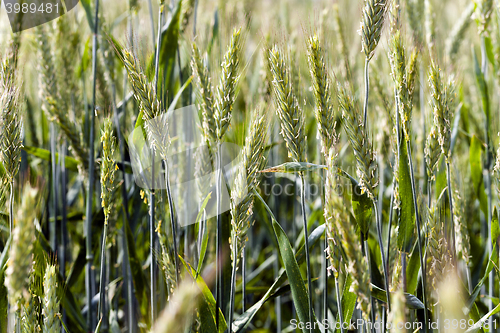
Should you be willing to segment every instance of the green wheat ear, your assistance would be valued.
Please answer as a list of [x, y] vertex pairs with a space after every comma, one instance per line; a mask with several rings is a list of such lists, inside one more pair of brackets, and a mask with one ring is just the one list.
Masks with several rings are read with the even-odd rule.
[[20, 110], [20, 89], [14, 86], [14, 78], [3, 69], [0, 69], [2, 72], [0, 86], [0, 160], [2, 163], [9, 183], [13, 182], [19, 169], [20, 165], [22, 142], [22, 118]]
[[[255, 112], [254, 119], [251, 124], [250, 134], [246, 139], [245, 145], [243, 149], [243, 161], [241, 165], [241, 171], [239, 172], [235, 181], [235, 185], [231, 193], [231, 213], [232, 219], [231, 240], [231, 253], [233, 264], [237, 266], [245, 245], [248, 231], [253, 223], [252, 214], [254, 195], [254, 191], [258, 189], [262, 173], [258, 172], [263, 169], [266, 162], [265, 149], [269, 124], [266, 115], [259, 111]], [[236, 241], [237, 253], [233, 250]]]
[[360, 32], [362, 39], [362, 49], [365, 54], [366, 59], [369, 60], [373, 57], [375, 50], [380, 40], [383, 28], [385, 17], [387, 12], [388, 4], [388, 0], [366, 0], [363, 10]]
[[364, 126], [362, 116], [359, 108], [355, 106], [354, 102], [350, 94], [346, 88], [339, 85], [338, 90], [338, 99], [340, 107], [342, 111], [343, 124], [349, 140], [353, 149], [356, 161], [356, 171], [360, 181], [359, 182], [362, 191], [368, 195], [373, 201], [376, 197], [375, 190], [378, 185], [377, 164], [372, 143]]
[[57, 271], [55, 265], [48, 264], [45, 273], [43, 282], [44, 292], [42, 312], [43, 316], [43, 333], [61, 333], [61, 326], [59, 316], [60, 316], [59, 311], [60, 309], [59, 304], [59, 300], [57, 294], [58, 283], [57, 280]]
[[213, 145], [216, 141], [216, 127], [214, 113], [214, 105], [213, 88], [211, 84], [211, 80], [207, 66], [204, 62], [197, 46], [193, 42], [192, 48], [193, 58], [191, 64], [194, 75], [195, 73], [198, 96], [198, 101], [199, 99], [202, 115], [202, 124], [205, 137], [205, 140]]
[[431, 62], [429, 77], [429, 84], [431, 92], [431, 105], [434, 115], [434, 125], [437, 130], [437, 139], [442, 152], [448, 161], [450, 157], [451, 129], [451, 124], [453, 113], [453, 87], [451, 83], [445, 84], [442, 77], [441, 71], [434, 61]]
[[21, 198], [22, 202], [15, 216], [15, 225], [13, 230], [12, 243], [9, 252], [9, 260], [7, 264], [5, 283], [9, 294], [9, 302], [14, 311], [18, 309], [18, 304], [25, 305], [28, 300], [30, 295], [28, 291], [29, 281], [29, 277], [32, 266], [32, 256], [33, 244], [35, 237], [35, 221], [37, 217], [39, 201], [38, 190], [27, 184], [24, 187]]
[[241, 28], [234, 30], [227, 50], [223, 58], [222, 66], [222, 72], [215, 92], [214, 117], [216, 125], [216, 137], [219, 143], [220, 142], [228, 128], [231, 120], [233, 107], [236, 97], [236, 89], [240, 76], [239, 71], [241, 54], [242, 40]]
[[100, 169], [101, 175], [101, 202], [105, 218], [105, 224], [108, 223], [113, 202], [112, 201], [112, 193], [115, 187], [115, 177], [116, 165], [113, 157], [116, 146], [116, 139], [113, 134], [113, 124], [111, 119], [107, 118], [104, 123], [104, 128], [101, 137], [101, 142], [103, 146], [102, 157], [102, 164]]
[[327, 72], [322, 49], [317, 35], [313, 35], [307, 39], [308, 60], [310, 72], [313, 83], [313, 89], [316, 105], [316, 117], [318, 124], [318, 129], [320, 134], [322, 146], [322, 151], [326, 159], [329, 150], [333, 145], [336, 140], [335, 125], [336, 127], [335, 115], [332, 97], [331, 94], [331, 84]]
[[270, 68], [273, 78], [273, 88], [274, 96], [277, 112], [281, 122], [281, 133], [284, 138], [290, 156], [296, 162], [306, 162], [306, 136], [304, 130], [304, 115], [294, 94], [292, 86], [291, 76], [291, 72], [286, 58], [276, 44], [272, 49], [268, 50], [268, 56]]

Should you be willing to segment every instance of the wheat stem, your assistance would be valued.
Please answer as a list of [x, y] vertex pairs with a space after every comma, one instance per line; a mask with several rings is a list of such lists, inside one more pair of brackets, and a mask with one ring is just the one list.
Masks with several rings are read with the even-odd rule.
[[344, 326], [344, 319], [342, 307], [342, 300], [340, 290], [339, 282], [337, 277], [335, 277], [335, 286], [337, 303], [337, 307], [339, 318], [339, 320], [341, 324], [341, 333], [345, 333]]
[[[308, 234], [308, 229], [306, 213], [305, 208], [305, 183], [304, 174], [301, 172], [299, 176], [301, 180], [301, 208], [303, 224], [304, 229], [305, 243], [306, 265], [307, 271], [308, 293], [309, 317], [309, 321], [312, 325], [313, 318], [312, 295], [313, 290], [312, 288], [311, 271], [310, 262]], [[312, 330], [309, 331], [312, 332]]]
[[418, 208], [417, 197], [414, 174], [412, 158], [410, 141], [407, 141], [407, 148], [410, 170], [410, 175], [414, 206], [415, 213], [418, 242], [420, 262], [422, 275], [422, 293], [424, 308], [424, 315], [425, 325], [426, 327], [428, 322], [427, 305], [426, 278], [424, 258], [423, 257], [423, 249], [421, 231], [421, 223]]
[[[222, 283], [223, 282], [222, 277], [222, 232], [221, 209], [221, 189], [222, 185], [221, 164], [221, 143], [217, 141], [216, 160], [216, 206], [217, 222], [216, 245], [216, 306], [215, 308], [217, 312], [219, 309], [224, 310], [223, 298], [222, 293], [223, 288]], [[216, 315], [216, 326], [219, 330], [219, 317], [220, 316]]]
[[364, 110], [364, 116], [363, 120], [364, 128], [367, 128], [367, 115], [368, 109], [369, 89], [369, 61], [370, 61], [367, 57], [365, 60], [364, 74], [365, 86], [365, 91]]
[[391, 309], [390, 295], [389, 286], [389, 280], [387, 262], [385, 257], [385, 253], [383, 245], [382, 232], [382, 225], [381, 221], [380, 216], [378, 213], [377, 201], [375, 200], [374, 199], [373, 203], [376, 220], [376, 223], [378, 239], [382, 261], [383, 271], [384, 276], [387, 299], [388, 310], [390, 313]]
[[89, 146], [89, 168], [88, 166], [89, 176], [86, 209], [86, 219], [85, 223], [86, 235], [86, 297], [88, 309], [87, 314], [87, 328], [93, 331], [94, 327], [94, 317], [92, 313], [92, 300], [94, 293], [93, 277], [94, 271], [93, 267], [92, 238], [92, 225], [93, 203], [94, 196], [95, 168], [95, 155], [94, 148], [95, 126], [96, 100], [97, 68], [98, 33], [99, 9], [99, 0], [96, 0], [95, 9], [93, 33], [92, 56], [93, 87], [92, 98], [92, 108], [90, 111], [90, 123]]
[[14, 207], [14, 182], [13, 180], [9, 182], [10, 191], [9, 198], [9, 219], [10, 233], [12, 236], [12, 234], [14, 226], [13, 220], [14, 221], [13, 215]]

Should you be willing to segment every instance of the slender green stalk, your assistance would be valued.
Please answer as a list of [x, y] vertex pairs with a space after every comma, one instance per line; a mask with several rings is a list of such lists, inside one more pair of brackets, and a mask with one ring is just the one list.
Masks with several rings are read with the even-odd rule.
[[344, 326], [344, 319], [342, 307], [342, 300], [340, 290], [339, 282], [337, 277], [335, 277], [335, 287], [337, 303], [337, 307], [339, 318], [339, 320], [341, 324], [341, 333], [345, 333]]
[[412, 188], [414, 207], [415, 213], [418, 242], [419, 253], [420, 261], [422, 276], [422, 293], [424, 308], [424, 316], [425, 326], [427, 326], [428, 321], [427, 306], [426, 275], [425, 264], [423, 256], [423, 245], [421, 233], [421, 223], [418, 209], [417, 196], [415, 185], [415, 179], [414, 175], [412, 158], [411, 149], [411, 145], [409, 141], [407, 141], [407, 148], [410, 170], [410, 175]]
[[56, 231], [58, 228], [57, 224], [58, 216], [58, 201], [59, 203], [57, 192], [58, 183], [59, 183], [57, 175], [58, 174], [57, 170], [56, 151], [56, 142], [57, 140], [56, 135], [56, 130], [54, 122], [50, 122], [50, 145], [51, 157], [52, 195], [53, 213], [52, 211], [53, 218], [53, 222], [49, 224], [50, 237], [50, 241], [51, 247], [53, 251], [57, 251], [57, 237]]
[[383, 245], [382, 230], [382, 225], [379, 213], [378, 212], [378, 207], [376, 199], [373, 203], [376, 220], [377, 233], [381, 256], [385, 283], [385, 287], [387, 298], [388, 311], [391, 312], [391, 306], [389, 286], [389, 280], [387, 263], [384, 249]]
[[9, 218], [10, 234], [12, 235], [13, 230], [14, 226], [14, 219], [13, 215], [14, 209], [14, 182], [13, 180], [9, 182], [10, 191], [9, 196]]
[[[312, 286], [311, 272], [309, 250], [309, 245], [308, 236], [309, 238], [307, 220], [305, 208], [305, 178], [302, 172], [299, 175], [301, 182], [301, 210], [303, 223], [305, 242], [306, 265], [307, 271], [308, 295], [309, 315], [309, 319], [312, 328], [313, 322], [313, 318], [312, 295], [313, 291]], [[312, 329], [309, 331], [312, 332]]]
[[[220, 149], [221, 145], [219, 141], [217, 144], [216, 157], [216, 207], [217, 221], [216, 244], [216, 305], [215, 309], [220, 309], [224, 312], [224, 305], [222, 292], [223, 288], [223, 281], [222, 277], [223, 269], [221, 259], [222, 261], [222, 231], [221, 208], [221, 188], [222, 184], [221, 165], [221, 154]], [[217, 314], [216, 319], [216, 326], [219, 330], [220, 323], [219, 317]]]
[[93, 275], [94, 274], [93, 263], [94, 256], [92, 250], [92, 221], [94, 194], [95, 170], [95, 155], [94, 148], [95, 126], [96, 100], [97, 68], [98, 35], [99, 19], [99, 0], [96, 0], [95, 4], [95, 8], [92, 51], [92, 70], [93, 74], [92, 109], [90, 113], [89, 155], [89, 163], [88, 168], [89, 176], [87, 197], [86, 204], [86, 219], [85, 223], [86, 235], [86, 297], [88, 309], [87, 314], [87, 327], [92, 331], [94, 330], [95, 324], [92, 308], [92, 299], [94, 294]]
[[368, 109], [369, 89], [369, 61], [370, 61], [367, 57], [365, 60], [364, 72], [365, 92], [364, 109], [364, 113], [363, 122], [365, 129], [367, 126], [367, 117]]

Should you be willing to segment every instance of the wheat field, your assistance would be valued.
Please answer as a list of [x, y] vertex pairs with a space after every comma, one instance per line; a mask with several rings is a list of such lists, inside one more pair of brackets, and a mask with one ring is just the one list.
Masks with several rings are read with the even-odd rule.
[[[68, 11], [69, 2], [44, 1], [41, 7], [28, 5], [34, 1], [3, 1], [0, 13], [0, 333], [166, 332], [255, 332], [466, 333], [500, 331], [500, 221], [497, 207], [500, 203], [500, 0], [259, 0], [82, 0]], [[43, 24], [19, 14], [10, 26], [11, 10], [39, 16]], [[52, 10], [60, 5], [63, 16], [48, 19], [48, 3]]]

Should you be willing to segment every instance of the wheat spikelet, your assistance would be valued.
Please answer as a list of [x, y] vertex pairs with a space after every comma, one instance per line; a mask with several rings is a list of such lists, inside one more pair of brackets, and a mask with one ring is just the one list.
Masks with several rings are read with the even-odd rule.
[[338, 96], [339, 104], [342, 110], [343, 125], [354, 152], [356, 160], [356, 171], [359, 178], [359, 183], [361, 190], [369, 196], [374, 201], [376, 197], [375, 189], [378, 185], [377, 168], [377, 164], [372, 144], [364, 127], [362, 116], [351, 97], [346, 88], [338, 86]]
[[165, 160], [167, 156], [167, 149], [170, 143], [168, 132], [168, 124], [166, 120], [166, 115], [163, 111], [161, 103], [156, 96], [156, 90], [153, 86], [147, 79], [144, 73], [140, 71], [138, 61], [131, 52], [127, 50], [123, 50], [122, 57], [122, 61], [127, 71], [128, 77], [132, 87], [135, 99], [140, 103], [141, 110], [143, 114], [144, 125], [146, 129], [148, 139], [151, 149], [158, 151], [161, 157]]
[[202, 113], [203, 123], [202, 123], [205, 136], [207, 141], [209, 141], [213, 143], [216, 142], [216, 127], [214, 115], [214, 103], [213, 90], [210, 77], [207, 66], [203, 61], [197, 46], [193, 42], [192, 47], [193, 58], [191, 64], [193, 73], [195, 73], [198, 94]]
[[470, 3], [463, 12], [458, 20], [453, 27], [451, 32], [449, 36], [446, 41], [446, 53], [452, 62], [456, 59], [460, 46], [465, 37], [465, 33], [466, 33], [472, 21], [471, 17], [474, 12], [474, 4]]
[[41, 332], [41, 328], [38, 322], [39, 318], [39, 314], [36, 308], [36, 296], [30, 293], [30, 298], [27, 304], [22, 306], [21, 313], [21, 333], [32, 333]]
[[277, 112], [281, 122], [281, 133], [285, 140], [289, 155], [295, 162], [305, 162], [306, 137], [304, 131], [304, 116], [296, 98], [293, 92], [291, 78], [291, 71], [284, 56], [276, 44], [272, 49], [268, 50], [268, 55], [271, 72], [273, 76], [273, 89]]
[[18, 309], [18, 304], [24, 305], [29, 297], [28, 287], [29, 283], [29, 276], [32, 265], [32, 256], [33, 244], [35, 237], [35, 231], [34, 222], [37, 217], [38, 194], [38, 190], [26, 184], [21, 197], [22, 201], [16, 215], [14, 228], [12, 238], [12, 244], [9, 250], [9, 260], [7, 264], [5, 283], [9, 293], [9, 301], [14, 311]]
[[8, 182], [10, 183], [14, 182], [15, 177], [19, 169], [21, 156], [22, 140], [22, 118], [20, 112], [20, 107], [19, 102], [20, 96], [19, 88], [14, 86], [13, 78], [2, 69], [3, 74], [2, 78], [8, 81], [0, 82], [0, 160], [3, 164]]
[[435, 172], [442, 152], [438, 140], [438, 130], [434, 123], [426, 140], [424, 151], [426, 163], [427, 174], [430, 180], [435, 180]]
[[45, 103], [44, 109], [50, 120], [55, 121], [64, 133], [67, 138], [72, 149], [80, 163], [85, 167], [88, 165], [88, 157], [87, 148], [82, 141], [78, 131], [68, 117], [66, 110], [61, 109], [61, 104], [56, 81], [56, 77], [52, 60], [52, 56], [45, 32], [42, 26], [36, 27], [39, 49], [39, 71], [42, 93]]
[[43, 284], [44, 288], [43, 306], [42, 310], [43, 318], [43, 333], [61, 333], [61, 326], [59, 316], [59, 302], [57, 294], [58, 283], [57, 280], [57, 271], [55, 265], [48, 264], [45, 272]]
[[440, 213], [436, 207], [431, 207], [427, 212], [427, 226], [429, 231], [428, 234], [428, 256], [429, 260], [427, 272], [431, 284], [427, 288], [433, 287], [435, 291], [440, 283], [442, 278], [446, 273], [451, 271], [453, 267], [452, 264], [452, 255], [449, 251], [448, 244], [444, 236], [443, 226], [441, 222]]
[[434, 118], [434, 124], [437, 130], [437, 138], [442, 151], [448, 162], [450, 155], [451, 130], [452, 112], [451, 107], [453, 90], [450, 85], [445, 85], [441, 76], [440, 69], [433, 61], [430, 66], [429, 83], [431, 90], [431, 107], [433, 108]]
[[[231, 192], [232, 199], [231, 204], [232, 227], [231, 232], [231, 254], [234, 265], [238, 266], [238, 262], [245, 245], [248, 231], [253, 222], [252, 215], [254, 192], [259, 186], [261, 175], [259, 171], [263, 169], [266, 163], [265, 150], [265, 146], [267, 141], [268, 125], [268, 121], [266, 115], [259, 111], [254, 114], [254, 119], [251, 124], [250, 133], [246, 140], [243, 150], [243, 161], [241, 165], [240, 171], [237, 176], [234, 187]], [[237, 247], [236, 254], [234, 247], [235, 243]]]
[[401, 122], [406, 139], [409, 140], [411, 133], [411, 122], [413, 102], [413, 94], [415, 86], [415, 79], [418, 69], [417, 52], [413, 50], [408, 63], [400, 31], [398, 30], [391, 39], [391, 47], [389, 55], [391, 66], [391, 74], [396, 85], [396, 88], [398, 100], [398, 106]]
[[[402, 269], [401, 260], [400, 262], [401, 255], [407, 255], [396, 248], [396, 250], [394, 251], [396, 255], [394, 259], [392, 278], [391, 285], [391, 291], [395, 291], [401, 288], [402, 276]], [[392, 242], [395, 243], [397, 242]]]
[[104, 122], [104, 129], [102, 130], [101, 141], [103, 146], [102, 155], [102, 162], [100, 170], [101, 176], [101, 205], [102, 205], [105, 218], [105, 224], [108, 223], [113, 202], [112, 201], [112, 193], [115, 187], [115, 177], [116, 165], [113, 157], [116, 146], [116, 139], [113, 134], [113, 123], [108, 117]]
[[366, 59], [370, 60], [373, 56], [380, 39], [383, 27], [384, 21], [388, 6], [388, 0], [366, 0], [363, 10], [360, 32], [362, 39], [362, 50], [365, 54]]
[[175, 265], [172, 259], [165, 242], [164, 238], [160, 235], [159, 239], [161, 244], [161, 254], [160, 258], [159, 265], [163, 273], [164, 278], [167, 284], [168, 289], [167, 292], [167, 297], [169, 300], [174, 291], [174, 289], [177, 285], [176, 280]]
[[234, 30], [227, 50], [224, 56], [221, 66], [222, 70], [218, 85], [215, 92], [214, 109], [214, 117], [216, 125], [216, 137], [219, 143], [228, 129], [231, 119], [233, 106], [236, 98], [236, 89], [239, 79], [239, 66], [241, 54], [241, 45], [242, 43], [241, 28]]
[[493, 0], [473, 0], [476, 6], [476, 10], [474, 14], [476, 20], [479, 27], [479, 32], [482, 36], [486, 31], [491, 20], [491, 16], [493, 12], [493, 8], [494, 2]]
[[316, 105], [316, 117], [322, 144], [322, 151], [326, 158], [330, 147], [332, 147], [335, 140], [335, 116], [332, 98], [331, 95], [331, 84], [327, 72], [322, 49], [318, 37], [315, 35], [308, 38], [307, 42], [308, 52], [308, 62], [313, 84], [313, 89]]

